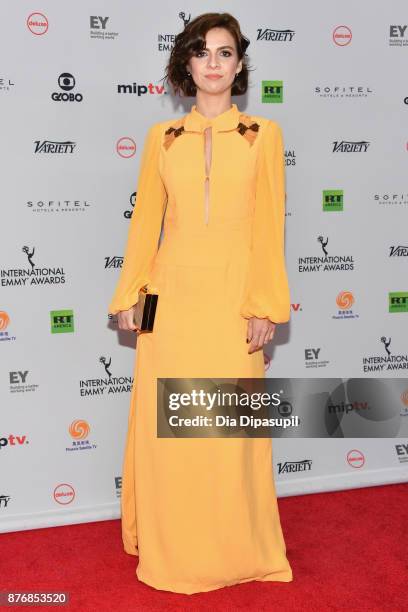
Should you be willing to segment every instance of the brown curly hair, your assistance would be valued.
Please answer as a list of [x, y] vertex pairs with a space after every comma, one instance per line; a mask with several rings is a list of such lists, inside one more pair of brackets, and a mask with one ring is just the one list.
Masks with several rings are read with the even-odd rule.
[[246, 50], [250, 43], [249, 39], [242, 34], [237, 20], [230, 13], [205, 13], [200, 15], [186, 25], [183, 31], [175, 36], [175, 43], [171, 51], [164, 78], [172, 85], [175, 96], [180, 93], [185, 96], [196, 96], [197, 88], [191, 76], [187, 74], [186, 64], [194, 54], [205, 49], [207, 32], [212, 28], [219, 27], [227, 29], [234, 38], [239, 60], [243, 60], [241, 69], [232, 86], [231, 95], [243, 95], [247, 90], [249, 69], [246, 59]]

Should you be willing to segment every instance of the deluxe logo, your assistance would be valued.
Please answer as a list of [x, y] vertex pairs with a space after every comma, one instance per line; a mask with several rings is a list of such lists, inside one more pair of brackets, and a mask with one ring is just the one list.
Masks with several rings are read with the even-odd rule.
[[408, 206], [408, 194], [400, 193], [402, 194], [388, 193], [383, 194], [374, 194], [374, 201], [379, 204], [383, 206], [389, 205], [392, 206]]
[[122, 268], [123, 260], [123, 256], [114, 256], [110, 257], [105, 257], [105, 269], [108, 268], [113, 268], [117, 269], [118, 268]]
[[324, 256], [317, 257], [313, 256], [301, 257], [298, 258], [298, 272], [322, 272], [329, 271], [354, 270], [355, 261], [353, 255], [329, 255], [328, 252], [327, 247], [329, 239], [319, 235], [317, 241], [321, 246]]
[[26, 206], [34, 212], [56, 213], [85, 212], [91, 205], [88, 201], [84, 200], [40, 200], [38, 201], [27, 201]]
[[122, 137], [117, 141], [116, 146], [116, 150], [119, 155], [123, 158], [129, 158], [134, 156], [136, 152], [136, 144], [132, 138], [128, 137]]
[[89, 437], [90, 429], [89, 423], [83, 419], [77, 419], [72, 422], [69, 427], [69, 433], [72, 439], [72, 443], [71, 447], [66, 447], [66, 452], [74, 451], [93, 450], [97, 448], [97, 445], [90, 442], [88, 438]]
[[296, 473], [300, 472], [311, 471], [312, 467], [312, 460], [305, 459], [300, 461], [287, 461], [278, 463], [278, 474], [285, 473]]
[[31, 267], [29, 268], [22, 268], [0, 269], [1, 286], [25, 286], [28, 284], [32, 286], [65, 284], [66, 279], [63, 267], [55, 267], [51, 268], [45, 267], [36, 267], [33, 259], [35, 251], [35, 247], [30, 248], [27, 246], [22, 246], [22, 252], [24, 252]]
[[324, 360], [319, 359], [320, 352], [322, 347], [315, 348], [309, 347], [304, 349], [305, 368], [320, 368], [325, 367], [329, 364], [329, 360]]
[[70, 503], [74, 500], [75, 496], [75, 491], [73, 487], [69, 484], [65, 483], [61, 483], [55, 487], [53, 494], [54, 500], [58, 503], [62, 505], [66, 505]]
[[38, 389], [39, 385], [34, 383], [30, 384], [27, 379], [29, 372], [28, 370], [24, 371], [9, 371], [9, 379], [10, 385], [9, 389], [11, 393], [24, 393], [33, 392]]
[[389, 295], [389, 313], [408, 312], [408, 292], [389, 292], [388, 297]]
[[391, 246], [389, 255], [391, 257], [407, 257], [408, 255], [408, 246], [404, 246], [398, 245], [400, 246]]
[[339, 99], [345, 99], [368, 98], [369, 95], [373, 93], [373, 91], [369, 86], [353, 85], [348, 86], [340, 85], [320, 85], [315, 87], [314, 93], [322, 98]]
[[51, 323], [51, 333], [70, 333], [74, 332], [74, 315], [73, 310], [54, 310], [50, 311]]
[[343, 211], [343, 207], [344, 199], [343, 190], [323, 190], [323, 194], [322, 207], [323, 211]]
[[83, 379], [79, 381], [79, 388], [81, 397], [98, 395], [96, 396], [101, 396], [105, 395], [105, 391], [107, 391], [106, 395], [126, 392], [127, 393], [131, 392], [133, 383], [133, 377], [127, 376], [114, 376], [111, 371], [110, 367], [113, 359], [101, 356], [98, 361], [103, 367], [107, 376], [103, 378], [97, 378]]
[[118, 32], [112, 31], [107, 31], [107, 24], [110, 18], [110, 17], [95, 16], [91, 15], [90, 18], [90, 29], [91, 27], [90, 36], [91, 39], [110, 40], [116, 39], [119, 36]]
[[359, 468], [363, 467], [365, 463], [365, 459], [364, 455], [360, 450], [356, 449], [351, 449], [347, 454], [346, 458], [348, 465], [349, 465], [354, 468]]
[[268, 28], [263, 29], [259, 28], [257, 30], [257, 36], [256, 40], [265, 40], [269, 42], [292, 42], [295, 34], [295, 31], [288, 29], [283, 30]]
[[0, 309], [0, 341], [12, 341], [16, 340], [16, 336], [10, 336], [8, 331], [7, 330], [10, 321], [10, 317], [6, 311], [1, 311]]
[[35, 154], [39, 153], [50, 154], [54, 153], [57, 154], [72, 154], [76, 145], [76, 143], [72, 141], [47, 141], [49, 140], [39, 141], [34, 141], [36, 146], [34, 150]]
[[26, 435], [20, 435], [8, 434], [8, 436], [6, 437], [0, 437], [0, 451], [4, 449], [8, 446], [21, 446], [25, 445], [29, 443]]
[[368, 148], [370, 144], [368, 141], [333, 141], [333, 148], [332, 152], [343, 152], [347, 153], [362, 152], [367, 152]]
[[362, 368], [364, 373], [371, 372], [378, 372], [400, 370], [408, 370], [408, 354], [396, 354], [392, 353], [390, 348], [391, 342], [391, 336], [387, 339], [384, 335], [379, 340], [383, 345], [386, 355], [375, 355], [363, 356], [362, 361]]
[[407, 25], [390, 25], [389, 30], [389, 46], [396, 46], [400, 47], [404, 46], [408, 46], [407, 29]]
[[45, 34], [48, 30], [49, 25], [47, 17], [41, 13], [35, 12], [30, 14], [28, 18], [26, 23], [29, 30], [35, 35], [41, 35]]
[[336, 304], [338, 308], [336, 314], [332, 315], [332, 319], [350, 319], [359, 318], [359, 314], [354, 313], [354, 312], [351, 308], [355, 301], [352, 291], [341, 291], [336, 297]]
[[130, 196], [129, 200], [130, 202], [131, 208], [132, 206], [131, 210], [125, 210], [123, 214], [126, 219], [130, 219], [132, 216], [135, 203], [136, 197], [137, 192], [133, 192]]
[[344, 25], [340, 25], [334, 29], [332, 34], [333, 42], [337, 45], [342, 47], [347, 45], [351, 43], [352, 37], [352, 33], [349, 27]]
[[264, 80], [266, 81], [262, 81], [262, 103], [283, 103], [283, 81], [268, 81]]
[[139, 97], [146, 94], [155, 95], [161, 95], [167, 93], [163, 85], [155, 85], [151, 83], [147, 84], [138, 84], [134, 82], [131, 84], [117, 84], [117, 93], [122, 94], [134, 94]]

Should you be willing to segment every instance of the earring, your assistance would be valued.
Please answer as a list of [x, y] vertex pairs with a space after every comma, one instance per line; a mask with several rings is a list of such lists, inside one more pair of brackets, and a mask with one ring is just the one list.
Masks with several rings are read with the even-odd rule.
[[189, 72], [187, 72], [187, 76], [191, 76], [191, 73]]

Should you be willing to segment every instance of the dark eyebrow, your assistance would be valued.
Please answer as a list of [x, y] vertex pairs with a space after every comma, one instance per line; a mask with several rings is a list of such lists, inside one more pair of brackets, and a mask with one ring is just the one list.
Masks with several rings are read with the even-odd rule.
[[[217, 50], [225, 49], [229, 49], [234, 50], [232, 46], [228, 45], [223, 45], [225, 46], [217, 47]], [[208, 48], [206, 47], [204, 48], [208, 50]]]

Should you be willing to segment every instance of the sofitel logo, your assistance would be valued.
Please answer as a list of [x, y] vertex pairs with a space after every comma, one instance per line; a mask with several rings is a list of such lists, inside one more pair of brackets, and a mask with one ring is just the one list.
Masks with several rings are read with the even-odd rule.
[[328, 85], [320, 86], [315, 86], [315, 94], [322, 98], [336, 98], [334, 99], [342, 98], [347, 98], [351, 99], [360, 98], [366, 98], [373, 93], [372, 89], [367, 86], [358, 86], [354, 85], [350, 86]]
[[311, 471], [312, 467], [312, 460], [305, 459], [300, 461], [287, 461], [278, 463], [278, 474], [285, 473], [294, 473], [307, 471]]
[[408, 194], [384, 193], [386, 194], [374, 194], [374, 201], [384, 206], [386, 205], [397, 206], [404, 206], [408, 205]]
[[377, 355], [363, 356], [362, 361], [362, 368], [364, 372], [378, 372], [400, 370], [408, 370], [408, 354], [396, 354], [392, 353], [390, 348], [391, 344], [391, 337], [381, 336], [380, 341], [383, 346], [385, 354]]
[[324, 255], [323, 257], [298, 257], [298, 268], [299, 272], [341, 271], [345, 270], [349, 271], [354, 270], [354, 259], [352, 255], [329, 255], [327, 250], [328, 238], [324, 238], [323, 236], [318, 236], [317, 240], [321, 247]]
[[86, 200], [41, 200], [39, 201], [27, 201], [26, 206], [34, 212], [56, 213], [63, 212], [61, 213], [74, 212], [83, 212], [92, 205]]
[[112, 359], [104, 356], [99, 357], [99, 363], [102, 364], [106, 374], [105, 378], [98, 378], [84, 379], [79, 381], [80, 396], [104, 396], [106, 390], [106, 394], [116, 394], [126, 392], [126, 393], [131, 392], [133, 381], [133, 377], [125, 376], [114, 376], [111, 371], [111, 367]]
[[46, 268], [48, 267], [36, 267], [34, 260], [35, 247], [30, 248], [27, 246], [23, 246], [22, 251], [26, 256], [29, 264], [32, 267], [26, 268], [4, 269], [0, 269], [1, 286], [26, 286], [27, 281], [29, 285], [55, 285], [65, 283], [65, 273], [63, 267]]
[[368, 148], [370, 144], [368, 141], [333, 141], [333, 152], [337, 153], [338, 152], [352, 153], [355, 152], [367, 152]]
[[256, 40], [264, 40], [270, 42], [292, 42], [295, 34], [295, 31], [289, 29], [279, 30], [280, 29], [264, 28], [265, 29], [257, 28], [257, 36]]

